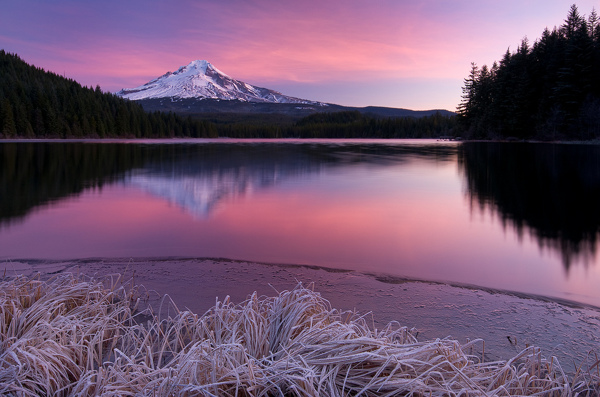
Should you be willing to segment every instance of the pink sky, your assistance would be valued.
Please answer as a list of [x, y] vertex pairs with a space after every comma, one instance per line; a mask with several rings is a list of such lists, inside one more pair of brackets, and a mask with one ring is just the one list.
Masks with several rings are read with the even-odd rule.
[[[288, 95], [351, 106], [371, 105], [421, 109], [444, 108], [454, 111], [460, 100], [462, 81], [469, 71], [471, 61], [483, 66], [500, 59], [507, 48], [515, 49], [526, 35], [532, 43], [546, 28], [562, 24], [573, 1], [539, 0], [439, 0], [347, 0], [343, 1], [313, 0], [292, 1], [274, 0], [165, 1], [143, 0], [94, 2], [85, 0], [9, 0], [0, 5], [0, 48], [18, 54], [29, 63], [74, 79], [87, 86], [100, 85], [105, 92], [135, 87], [197, 59], [206, 59], [231, 76], [249, 83], [278, 90]], [[580, 12], [587, 15], [598, 2], [588, 0], [576, 2]]]

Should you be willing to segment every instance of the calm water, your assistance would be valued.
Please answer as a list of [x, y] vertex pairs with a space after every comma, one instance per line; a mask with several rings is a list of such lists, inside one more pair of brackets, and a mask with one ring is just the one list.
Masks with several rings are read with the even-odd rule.
[[568, 299], [600, 306], [600, 261], [597, 253], [600, 219], [600, 146], [509, 143], [452, 143], [421, 141], [225, 141], [113, 142], [0, 142], [0, 260], [34, 258], [49, 259], [168, 256], [220, 257], [267, 262], [307, 264], [429, 280], [445, 281]]

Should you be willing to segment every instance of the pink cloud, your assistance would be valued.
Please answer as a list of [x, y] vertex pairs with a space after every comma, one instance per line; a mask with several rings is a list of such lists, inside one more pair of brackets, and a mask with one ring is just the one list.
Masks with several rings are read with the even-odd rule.
[[[399, 77], [422, 77], [434, 68], [439, 70], [439, 61], [454, 58], [455, 49], [450, 45], [434, 52], [439, 34], [434, 23], [420, 19], [410, 10], [406, 12], [400, 7], [373, 7], [363, 2], [333, 3], [320, 6], [313, 2], [301, 2], [272, 9], [246, 7], [235, 12], [229, 11], [219, 15], [217, 19], [228, 25], [235, 26], [235, 30], [223, 36], [220, 43], [224, 48], [220, 55], [220, 67], [234, 76], [264, 80], [286, 79], [296, 81], [312, 81], [328, 79], [353, 79]], [[190, 47], [196, 40], [202, 40], [202, 29], [188, 30]], [[202, 11], [217, 14], [216, 10], [204, 6]], [[361, 7], [352, 7], [357, 3]]]

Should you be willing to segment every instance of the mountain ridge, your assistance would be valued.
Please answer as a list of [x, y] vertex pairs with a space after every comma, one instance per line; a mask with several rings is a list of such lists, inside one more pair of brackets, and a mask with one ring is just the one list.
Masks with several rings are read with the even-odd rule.
[[248, 102], [285, 103], [308, 104], [322, 106], [327, 106], [319, 102], [288, 96], [277, 91], [262, 87], [255, 86], [233, 78], [218, 69], [207, 60], [195, 60], [173, 72], [168, 72], [138, 87], [120, 90], [115, 95], [132, 100], [139, 100], [165, 98], [174, 98], [185, 99], [189, 98], [204, 99], [235, 100]]

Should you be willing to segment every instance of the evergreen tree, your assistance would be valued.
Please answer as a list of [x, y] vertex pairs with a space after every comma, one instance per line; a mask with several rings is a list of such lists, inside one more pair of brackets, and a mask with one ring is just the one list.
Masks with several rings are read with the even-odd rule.
[[2, 121], [1, 125], [2, 129], [1, 131], [3, 136], [8, 137], [13, 137], [16, 135], [17, 131], [13, 112], [12, 107], [9, 101], [5, 98], [2, 102], [1, 116], [0, 119]]
[[477, 114], [475, 99], [476, 101], [476, 85], [479, 79], [479, 71], [476, 63], [472, 62], [471, 65], [471, 69], [468, 77], [464, 79], [464, 84], [462, 91], [461, 102], [458, 107], [457, 113], [462, 124], [469, 125], [474, 120]]

